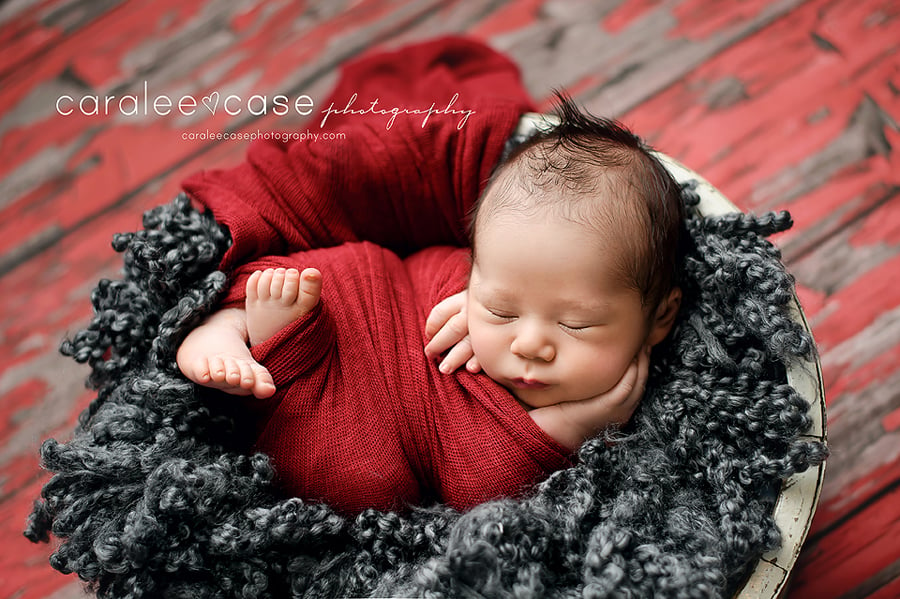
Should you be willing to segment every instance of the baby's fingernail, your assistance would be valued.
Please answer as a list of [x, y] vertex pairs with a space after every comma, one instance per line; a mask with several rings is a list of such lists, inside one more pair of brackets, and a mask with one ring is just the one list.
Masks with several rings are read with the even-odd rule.
[[448, 364], [444, 363], [442, 363], [439, 367], [440, 371], [445, 374], [449, 374], [450, 372], [450, 368]]

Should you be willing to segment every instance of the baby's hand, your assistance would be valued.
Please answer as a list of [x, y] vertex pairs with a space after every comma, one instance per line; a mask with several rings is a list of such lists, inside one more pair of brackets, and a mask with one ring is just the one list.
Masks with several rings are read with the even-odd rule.
[[565, 402], [531, 410], [529, 414], [541, 428], [562, 445], [574, 451], [586, 440], [596, 435], [611, 425], [623, 425], [629, 421], [643, 396], [649, 371], [650, 347], [645, 347], [640, 351], [617, 384], [610, 390], [600, 395], [582, 400]]
[[466, 306], [467, 298], [465, 290], [442, 300], [433, 307], [426, 322], [425, 336], [429, 339], [424, 351], [429, 358], [435, 358], [445, 351], [449, 350], [439, 366], [441, 372], [449, 374], [464, 364], [469, 372], [476, 373], [480, 371], [481, 367], [473, 353], [471, 343], [469, 339], [466, 315]]

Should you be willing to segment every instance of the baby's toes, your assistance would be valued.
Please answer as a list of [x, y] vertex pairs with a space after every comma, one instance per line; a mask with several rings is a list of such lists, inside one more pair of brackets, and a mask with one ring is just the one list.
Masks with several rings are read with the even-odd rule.
[[240, 379], [238, 385], [241, 388], [249, 391], [254, 388], [256, 380], [255, 372], [250, 363], [245, 360], [235, 360], [240, 373]]
[[283, 284], [279, 294], [282, 304], [289, 306], [293, 304], [297, 301], [300, 291], [300, 272], [296, 269], [292, 268], [285, 271], [283, 280]]
[[251, 274], [247, 281], [245, 289], [246, 297], [247, 301], [255, 301], [259, 299], [260, 280], [264, 273], [264, 271], [257, 270]]
[[247, 301], [260, 300], [267, 300], [271, 299], [271, 291], [272, 283], [276, 270], [274, 269], [267, 269], [262, 271], [256, 271], [251, 275], [251, 279], [259, 273], [254, 283], [254, 292], [251, 296], [250, 290], [251, 280], [248, 278], [248, 288]]
[[286, 269], [283, 268], [279, 268], [274, 270], [269, 286], [269, 290], [268, 294], [269, 298], [278, 300], [281, 299], [285, 280]]
[[216, 383], [225, 383], [227, 371], [224, 360], [219, 356], [213, 356], [208, 359], [208, 372], [211, 382]]
[[255, 376], [253, 370], [249, 365], [242, 367], [241, 360], [226, 356], [212, 356], [196, 363], [192, 372], [193, 376], [188, 377], [194, 382], [210, 388], [218, 389], [230, 394], [247, 396], [254, 392], [255, 382]]
[[257, 363], [252, 366], [254, 378], [254, 384], [250, 389], [255, 397], [262, 399], [268, 398], [274, 394], [276, 389], [273, 378], [266, 368]]
[[222, 360], [225, 366], [225, 373], [224, 382], [233, 387], [240, 387], [243, 377], [240, 362], [232, 357], [226, 357]]
[[316, 268], [307, 268], [300, 274], [298, 306], [305, 312], [309, 312], [314, 308], [320, 299], [322, 287], [322, 275]]
[[212, 378], [210, 372], [210, 366], [209, 361], [206, 357], [202, 356], [193, 360], [184, 372], [189, 379], [198, 384], [204, 385], [211, 382]]

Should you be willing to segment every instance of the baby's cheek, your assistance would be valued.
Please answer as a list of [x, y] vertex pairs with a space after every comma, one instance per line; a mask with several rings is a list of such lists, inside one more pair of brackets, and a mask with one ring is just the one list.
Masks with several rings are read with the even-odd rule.
[[617, 354], [601, 350], [595, 352], [590, 359], [590, 364], [583, 365], [591, 384], [596, 390], [598, 394], [605, 393], [614, 387], [621, 379], [630, 363], [630, 359], [625, 361]]
[[498, 352], [496, 346], [498, 341], [492, 337], [489, 330], [487, 330], [483, 323], [475, 322], [470, 317], [469, 322], [469, 338], [472, 348], [474, 354], [482, 368], [486, 373], [492, 367]]

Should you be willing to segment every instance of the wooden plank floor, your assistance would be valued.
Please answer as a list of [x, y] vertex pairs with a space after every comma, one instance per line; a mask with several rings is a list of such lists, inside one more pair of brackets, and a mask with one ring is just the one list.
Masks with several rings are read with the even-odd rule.
[[[553, 88], [564, 87], [594, 112], [621, 118], [659, 148], [701, 173], [744, 210], [790, 209], [797, 225], [779, 239], [819, 345], [828, 401], [830, 458], [821, 503], [789, 593], [790, 598], [900, 598], [900, 172], [900, 3], [891, 0], [597, 1], [485, 0], [449, 2], [434, 0], [279, 2], [184, 0], [10, 0], [0, 4], [0, 506], [0, 597], [39, 599], [78, 597], [81, 584], [46, 565], [51, 546], [28, 544], [20, 532], [46, 475], [38, 469], [37, 446], [47, 436], [65, 437], [91, 396], [82, 387], [86, 369], [57, 354], [60, 339], [84, 325], [90, 316], [89, 292], [100, 277], [116, 277], [120, 262], [108, 244], [113, 232], [137, 229], [144, 209], [171, 200], [187, 173], [241, 160], [247, 142], [197, 140], [198, 132], [304, 129], [301, 116], [211, 113], [200, 102], [210, 94], [326, 97], [341, 62], [371, 48], [391, 47], [445, 33], [467, 33], [511, 55], [520, 65], [529, 91], [546, 107]], [[143, 97], [145, 84], [149, 98], [191, 96], [199, 105], [193, 116], [118, 109], [118, 99], [131, 93]], [[58, 99], [98, 96], [102, 114], [82, 114], [77, 104], [64, 100], [57, 112]], [[109, 114], [103, 114], [103, 98], [115, 95]]]

